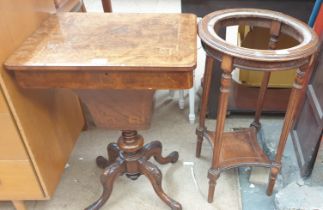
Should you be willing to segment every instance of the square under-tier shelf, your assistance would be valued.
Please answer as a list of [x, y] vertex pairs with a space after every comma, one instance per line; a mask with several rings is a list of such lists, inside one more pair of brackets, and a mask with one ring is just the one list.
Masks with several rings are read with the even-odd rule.
[[[261, 166], [270, 167], [272, 166], [272, 162], [264, 153], [257, 141], [257, 132], [255, 127], [249, 127], [251, 128], [240, 129], [235, 131], [229, 132], [224, 132], [222, 136], [222, 145], [220, 157], [220, 163], [219, 168], [226, 169], [241, 166]], [[215, 132], [207, 131], [206, 136], [210, 141], [214, 149], [214, 138]]]

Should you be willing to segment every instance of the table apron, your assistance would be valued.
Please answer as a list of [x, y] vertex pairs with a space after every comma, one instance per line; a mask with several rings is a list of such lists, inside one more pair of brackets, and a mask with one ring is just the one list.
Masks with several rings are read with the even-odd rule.
[[15, 71], [15, 76], [19, 84], [20, 85], [25, 88], [58, 88], [81, 89], [190, 89], [193, 85], [193, 71], [171, 71], [157, 72], [152, 71], [148, 72], [82, 72], [78, 71], [74, 72], [68, 72], [64, 71], [60, 72], [54, 71]]

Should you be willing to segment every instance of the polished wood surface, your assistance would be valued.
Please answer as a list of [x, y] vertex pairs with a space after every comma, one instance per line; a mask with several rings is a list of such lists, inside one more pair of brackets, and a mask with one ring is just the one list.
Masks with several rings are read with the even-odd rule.
[[[257, 142], [257, 132], [254, 126], [249, 128], [238, 129], [233, 132], [223, 132], [222, 136], [223, 142], [223, 152], [222, 150], [219, 157], [219, 165], [222, 170], [233, 168], [238, 164], [242, 166], [245, 164], [249, 166], [253, 163], [252, 165], [256, 166], [260, 164], [260, 165], [264, 166], [271, 167], [271, 162], [261, 149]], [[205, 138], [209, 140], [214, 147], [215, 144], [214, 140], [215, 138], [215, 132], [207, 131]]]
[[[269, 181], [266, 194], [271, 195], [273, 190], [276, 179], [281, 167], [281, 160], [289, 132], [295, 120], [295, 114], [298, 108], [300, 100], [303, 94], [303, 90], [307, 84], [307, 80], [305, 79], [310, 72], [318, 44], [318, 39], [315, 33], [308, 27], [297, 20], [283, 14], [266, 10], [248, 9], [229, 9], [212, 13], [203, 18], [199, 23], [199, 35], [202, 41], [202, 44], [207, 53], [207, 60], [211, 58], [219, 60], [221, 63], [222, 74], [221, 81], [220, 94], [215, 132], [209, 132], [205, 126], [204, 119], [205, 116], [200, 116], [201, 121], [196, 131], [197, 137], [197, 151], [196, 156], [199, 158], [203, 139], [206, 138], [213, 142], [213, 154], [211, 167], [208, 173], [209, 182], [208, 203], [213, 201], [216, 182], [223, 170], [230, 168], [242, 166], [261, 166], [270, 168]], [[298, 68], [297, 73], [290, 96], [289, 101], [279, 142], [274, 161], [267, 158], [257, 142], [257, 132], [261, 127], [260, 119], [270, 77], [271, 71], [280, 71], [292, 68]], [[257, 108], [254, 120], [248, 129], [241, 129], [231, 132], [224, 132], [224, 128], [227, 111], [229, 95], [232, 77], [231, 72], [235, 67], [241, 67], [265, 72], [260, 90], [257, 104]], [[223, 40], [217, 34], [221, 27], [231, 25], [238, 25], [240, 24], [247, 24], [251, 26], [262, 26], [270, 29], [270, 40], [268, 46], [269, 50], [262, 50], [236, 47], [227, 43]], [[295, 38], [299, 43], [294, 47], [282, 50], [275, 50], [277, 41], [280, 34], [287, 34]], [[201, 110], [206, 109], [206, 103], [207, 99], [202, 99]], [[210, 84], [204, 84], [203, 91], [209, 92]], [[212, 65], [206, 65], [206, 72], [210, 72], [213, 67]], [[203, 94], [203, 97], [208, 97], [208, 94]], [[201, 114], [205, 114], [204, 110]]]
[[[0, 132], [0, 160], [29, 160], [28, 155], [23, 144], [22, 144], [20, 135], [16, 125], [10, 113], [10, 112], [6, 113], [0, 113], [0, 127], [2, 132]], [[1, 175], [0, 178], [1, 180]]]
[[[254, 120], [252, 124], [257, 128], [261, 127], [260, 126], [260, 119], [263, 109], [266, 95], [271, 75], [271, 71], [265, 71], [263, 75], [261, 86], [260, 86], [258, 98], [256, 108], [255, 116]], [[268, 47], [268, 49], [272, 50], [276, 50], [276, 45], [278, 41], [278, 38], [280, 34], [282, 24], [279, 21], [275, 20], [277, 21], [273, 21], [270, 27], [270, 33], [269, 31], [270, 37]]]
[[153, 157], [160, 164], [176, 163], [179, 157], [178, 152], [173, 152], [164, 158], [162, 155], [162, 144], [158, 141], [154, 141], [149, 143], [144, 146], [144, 141], [143, 137], [133, 130], [128, 130], [123, 132], [117, 143], [110, 143], [107, 148], [108, 160], [101, 156], [97, 157], [97, 164], [100, 168], [105, 169], [103, 174], [101, 176], [101, 182], [104, 189], [102, 194], [98, 200], [85, 209], [88, 210], [95, 210], [102, 207], [111, 195], [113, 187], [113, 183], [117, 176], [124, 174], [131, 180], [135, 180], [144, 174], [150, 181], [155, 191], [160, 198], [162, 200], [173, 210], [182, 210], [181, 204], [169, 197], [162, 189], [162, 174], [158, 167], [148, 160]]
[[[196, 61], [196, 55], [190, 52], [196, 51], [195, 35], [196, 29], [190, 26], [196, 24], [195, 15], [163, 14], [147, 14], [139, 15], [129, 14], [125, 15], [115, 14], [91, 14], [65, 13], [52, 16], [30, 37], [20, 47], [6, 62], [7, 69], [16, 71], [17, 79], [21, 86], [37, 88], [51, 87], [70, 88], [75, 89], [82, 88], [145, 89], [176, 89], [183, 88], [188, 90], [192, 85], [191, 69], [195, 69]], [[78, 27], [71, 26], [74, 22]]]
[[93, 73], [93, 71], [66, 71], [62, 72], [50, 71], [40, 71], [16, 71], [15, 75], [20, 86], [27, 88], [46, 88], [50, 87], [54, 88], [58, 87], [62, 88], [81, 89], [83, 88], [92, 89], [102, 88], [107, 89], [135, 89], [139, 90], [152, 89], [189, 89], [193, 84], [193, 79], [190, 71], [186, 71], [178, 72], [169, 70], [161, 72], [159, 71], [120, 71], [118, 72], [114, 71], [110, 72], [110, 70], [97, 72]]
[[196, 156], [197, 157], [199, 158], [201, 154], [201, 150], [203, 141], [203, 133], [204, 133], [206, 129], [205, 124], [205, 120], [207, 111], [207, 107], [210, 90], [212, 71], [214, 63], [214, 58], [213, 60], [211, 56], [206, 56], [205, 68], [203, 80], [203, 91], [201, 100], [201, 104], [199, 116], [199, 124], [197, 129], [196, 130], [197, 137]]
[[6, 62], [6, 67], [10, 70], [26, 70], [30, 71], [35, 70], [39, 71], [54, 70], [58, 72], [70, 70], [69, 71], [89, 70], [94, 71], [154, 71], [158, 72], [168, 70], [175, 71], [189, 71], [196, 66], [196, 54], [192, 54], [192, 51], [196, 51], [196, 28], [192, 27], [197, 23], [194, 15], [186, 14], [144, 14], [140, 15], [136, 14], [126, 14], [128, 15], [108, 13], [103, 14], [95, 13], [59, 13], [48, 18], [34, 34], [25, 41]]
[[81, 89], [83, 90], [76, 90], [76, 92], [79, 96], [81, 100], [86, 106], [91, 115], [96, 127], [106, 128], [110, 129], [121, 130], [144, 130], [150, 128], [150, 120], [152, 115], [154, 102], [153, 104], [154, 90], [139, 90], [141, 91], [133, 90], [109, 90], [105, 89], [97, 90]]
[[[269, 61], [276, 63], [281, 61], [288, 65], [290, 60], [294, 61], [294, 63], [289, 65], [295, 65], [296, 62], [308, 57], [318, 48], [318, 36], [313, 36], [314, 32], [306, 24], [297, 19], [279, 12], [257, 9], [250, 9], [244, 8], [243, 10], [239, 9], [231, 9], [216, 11], [205, 16], [201, 24], [199, 24], [199, 36], [203, 39], [206, 44], [215, 46], [221, 52], [226, 51], [228, 55], [236, 57], [236, 61], [234, 61], [234, 65], [243, 67], [244, 63], [244, 59], [248, 59], [248, 67], [250, 70], [250, 64], [253, 68], [253, 70], [258, 70], [257, 66], [251, 65], [257, 63], [249, 61]], [[271, 50], [251, 49], [229, 44], [223, 39], [216, 35], [221, 28], [238, 24], [243, 24], [260, 27], [271, 28], [273, 20], [279, 23], [279, 31], [292, 37], [299, 42], [298, 45], [287, 49]], [[281, 63], [279, 63], [277, 67], [278, 70], [287, 70], [288, 68]], [[276, 70], [274, 64], [267, 67], [272, 71]], [[266, 70], [259, 67], [259, 70]]]
[[1, 165], [0, 180], [0, 200], [15, 200], [15, 203], [24, 203], [20, 200], [41, 200], [48, 199], [53, 195], [61, 176], [70, 153], [82, 127], [84, 122], [78, 99], [71, 91], [63, 90], [28, 90], [20, 88], [16, 83], [14, 76], [4, 69], [3, 64], [12, 52], [20, 46], [22, 42], [36, 30], [42, 22], [48, 18], [49, 14], [55, 13], [56, 9], [53, 0], [43, 0], [39, 1], [29, 0], [1, 0], [0, 3], [0, 44], [1, 48], [0, 53], [0, 83], [1, 87], [0, 100], [0, 137], [0, 159]]
[[[109, 144], [108, 149], [108, 160], [101, 156], [97, 158], [97, 165], [104, 169], [101, 179], [103, 190], [101, 197], [86, 209], [93, 210], [102, 207], [111, 195], [114, 180], [119, 175], [126, 174], [130, 179], [135, 179], [144, 174], [150, 180], [157, 195], [169, 206], [173, 209], [181, 209], [181, 205], [164, 193], [161, 183], [162, 176], [160, 170], [148, 160], [153, 156], [160, 164], [173, 163], [178, 160], [178, 153], [174, 152], [165, 158], [161, 156], [161, 143], [156, 141], [144, 146], [144, 138], [137, 133], [137, 129], [147, 128], [152, 108], [152, 96], [155, 89], [182, 89], [191, 88], [193, 79], [193, 71], [196, 65], [196, 16], [187, 14], [94, 14], [67, 13], [52, 16], [41, 25], [38, 30], [21, 45], [6, 62], [5, 67], [14, 73], [19, 84], [23, 87], [34, 88], [73, 88], [86, 105], [97, 125], [107, 128], [119, 128], [123, 132], [117, 144]], [[126, 106], [133, 106], [122, 111], [112, 112]], [[118, 119], [116, 114], [121, 114], [120, 118], [124, 123], [113, 121]], [[129, 94], [130, 90], [137, 92]], [[120, 105], [116, 109], [116, 104]]]
[[39, 185], [38, 177], [35, 175], [34, 168], [31, 162], [27, 159], [28, 160], [4, 160], [0, 161], [0, 175], [1, 173], [0, 179], [1, 183], [0, 187], [1, 189], [0, 194], [1, 200], [11, 200], [36, 199], [45, 199], [43, 192]]

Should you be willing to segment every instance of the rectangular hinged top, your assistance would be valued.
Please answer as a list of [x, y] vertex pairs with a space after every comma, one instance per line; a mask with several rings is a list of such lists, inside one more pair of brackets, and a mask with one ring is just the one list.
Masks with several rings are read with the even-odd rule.
[[114, 71], [126, 70], [125, 71], [139, 70], [162, 71], [166, 70], [179, 71], [184, 71], [193, 70], [196, 65], [196, 16], [191, 14], [134, 14], [94, 13], [59, 13], [51, 16], [19, 47], [5, 63], [7, 69], [23, 71], [27, 70], [38, 71], [45, 71], [49, 70], [62, 71], [66, 70], [71, 71], [95, 70]]

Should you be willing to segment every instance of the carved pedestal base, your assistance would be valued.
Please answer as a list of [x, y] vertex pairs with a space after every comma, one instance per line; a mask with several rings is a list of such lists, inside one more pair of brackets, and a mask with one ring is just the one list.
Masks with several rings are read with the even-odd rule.
[[173, 210], [178, 210], [182, 209], [180, 204], [165, 194], [162, 188], [162, 175], [158, 167], [153, 164], [148, 160], [153, 156], [157, 162], [161, 164], [174, 163], [178, 160], [178, 152], [173, 152], [163, 158], [161, 154], [162, 150], [162, 144], [158, 141], [154, 141], [144, 146], [143, 145], [144, 141], [142, 136], [138, 135], [136, 131], [122, 131], [122, 136], [118, 139], [118, 144], [114, 143], [109, 144], [107, 148], [108, 154], [108, 159], [101, 156], [97, 157], [96, 161], [98, 166], [105, 170], [101, 176], [101, 182], [103, 186], [103, 192], [100, 198], [96, 202], [89, 206], [86, 210], [96, 210], [103, 206], [110, 196], [112, 192], [114, 180], [120, 175], [125, 174], [129, 179], [136, 180], [141, 175], [145, 175], [150, 180], [157, 195]]

